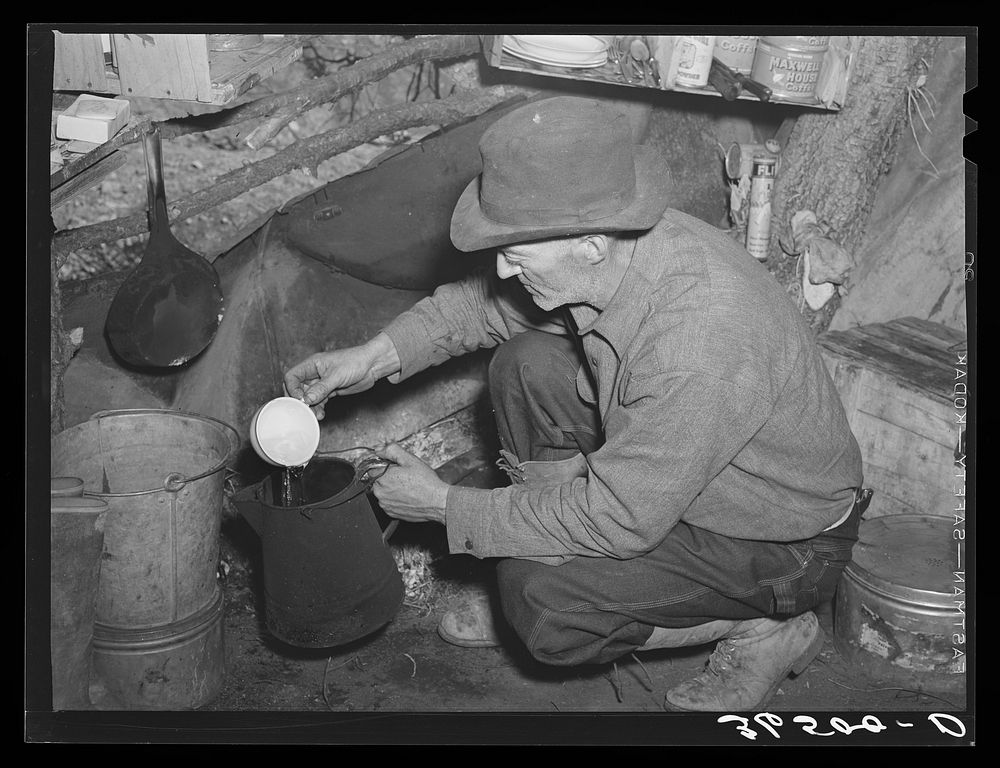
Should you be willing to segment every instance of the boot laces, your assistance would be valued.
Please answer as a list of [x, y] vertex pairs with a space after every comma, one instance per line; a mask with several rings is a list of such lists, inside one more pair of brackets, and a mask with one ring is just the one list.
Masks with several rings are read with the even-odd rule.
[[708, 670], [717, 675], [721, 675], [732, 668], [733, 656], [736, 650], [736, 645], [727, 639], [719, 642], [709, 659], [708, 666]]

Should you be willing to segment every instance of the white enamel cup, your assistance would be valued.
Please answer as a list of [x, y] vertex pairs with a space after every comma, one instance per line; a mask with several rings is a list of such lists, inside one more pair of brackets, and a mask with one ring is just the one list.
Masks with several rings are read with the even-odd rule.
[[274, 466], [291, 467], [303, 466], [310, 461], [318, 447], [320, 436], [319, 424], [311, 409], [301, 400], [288, 396], [276, 398], [266, 403], [257, 410], [250, 425], [250, 439], [255, 451], [265, 461]]

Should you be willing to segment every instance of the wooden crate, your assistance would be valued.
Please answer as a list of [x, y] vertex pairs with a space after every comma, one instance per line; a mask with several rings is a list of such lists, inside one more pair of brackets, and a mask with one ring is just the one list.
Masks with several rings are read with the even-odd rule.
[[301, 37], [287, 36], [267, 38], [257, 47], [241, 50], [209, 51], [208, 34], [110, 34], [111, 53], [104, 52], [100, 34], [64, 34], [56, 31], [53, 88], [57, 91], [82, 91], [130, 96], [192, 101], [223, 105], [234, 100], [258, 83], [299, 58], [302, 52]]
[[891, 514], [916, 513], [951, 517], [956, 506], [956, 491], [965, 487], [957, 457], [964, 454], [964, 434], [969, 416], [966, 400], [956, 401], [956, 383], [968, 384], [967, 335], [928, 321], [910, 317], [821, 335], [818, 341], [827, 368], [841, 397], [862, 453], [866, 486], [876, 489], [866, 517], [873, 518]]

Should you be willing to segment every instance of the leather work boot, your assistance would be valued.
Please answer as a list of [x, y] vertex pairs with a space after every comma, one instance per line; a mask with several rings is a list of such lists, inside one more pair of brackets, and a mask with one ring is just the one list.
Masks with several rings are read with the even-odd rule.
[[445, 613], [439, 623], [437, 630], [440, 637], [447, 642], [457, 646], [473, 648], [496, 647], [501, 644], [496, 628], [494, 616], [489, 595], [483, 590], [477, 590], [464, 597], [459, 605]]
[[673, 688], [665, 695], [668, 708], [677, 711], [702, 711], [719, 712], [760, 711], [766, 706], [788, 675], [801, 673], [822, 649], [824, 635], [814, 614], [808, 612], [784, 621], [761, 619], [740, 622], [718, 645], [709, 660], [706, 669], [696, 677]]

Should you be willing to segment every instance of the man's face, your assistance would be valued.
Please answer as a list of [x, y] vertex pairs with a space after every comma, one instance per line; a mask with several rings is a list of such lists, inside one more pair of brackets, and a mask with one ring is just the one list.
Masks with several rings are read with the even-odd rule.
[[586, 268], [589, 266], [585, 259], [580, 258], [575, 239], [569, 238], [511, 245], [498, 249], [496, 270], [499, 277], [505, 279], [516, 276], [538, 306], [547, 311], [563, 305], [589, 302], [593, 297], [589, 296]]

